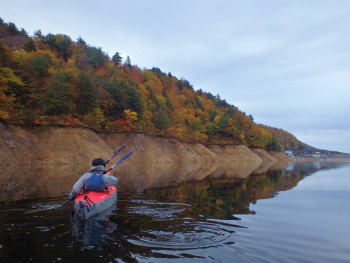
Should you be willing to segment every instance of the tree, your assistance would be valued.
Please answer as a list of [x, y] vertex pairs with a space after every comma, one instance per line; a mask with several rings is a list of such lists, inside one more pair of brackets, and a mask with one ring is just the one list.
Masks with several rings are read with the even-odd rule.
[[116, 52], [112, 58], [112, 62], [113, 61], [115, 65], [120, 66], [122, 61], [122, 57], [121, 57], [119, 52]]
[[69, 79], [63, 71], [56, 71], [49, 80], [46, 86], [48, 90], [41, 96], [40, 104], [43, 108], [43, 113], [46, 115], [56, 116], [62, 114], [67, 114], [71, 113], [72, 101], [72, 90], [69, 84]]
[[31, 51], [35, 51], [36, 49], [36, 45], [32, 38], [28, 38], [28, 39], [24, 46], [24, 49], [29, 52]]
[[195, 96], [195, 100], [198, 108], [202, 110], [204, 109], [204, 108], [201, 98], [197, 96]]
[[78, 92], [78, 97], [76, 109], [78, 114], [82, 114], [83, 115], [88, 114], [94, 111], [94, 109], [98, 107], [97, 100], [97, 93], [96, 89], [94, 89], [92, 81], [90, 77], [87, 73], [83, 72], [80, 72], [78, 76], [77, 86]]
[[37, 38], [42, 38], [43, 37], [42, 33], [40, 29], [39, 29], [34, 32], [34, 36], [39, 37]]
[[29, 37], [28, 33], [26, 32], [27, 31], [22, 28], [20, 31], [20, 35], [27, 38]]
[[0, 42], [0, 67], [7, 67], [8, 65], [9, 56], [8, 55], [4, 45]]
[[163, 109], [159, 109], [156, 120], [156, 128], [157, 128], [162, 131], [166, 130], [167, 129], [171, 126], [171, 124], [168, 117], [166, 113]]
[[5, 120], [11, 119], [10, 118], [11, 114], [15, 113], [14, 112], [14, 108], [16, 99], [15, 95], [16, 94], [11, 91], [11, 86], [20, 86], [22, 87], [24, 85], [20, 78], [16, 76], [12, 70], [8, 68], [0, 68], [0, 119]]
[[8, 25], [8, 30], [11, 35], [19, 35], [20, 33], [20, 32], [17, 27], [13, 22], [9, 22]]
[[219, 126], [221, 130], [223, 130], [228, 127], [229, 118], [227, 114], [224, 114], [224, 115], [220, 117], [220, 119], [218, 123], [218, 127]]
[[59, 54], [66, 62], [71, 55], [72, 55], [72, 51], [70, 48], [72, 44], [72, 40], [66, 35], [56, 35], [56, 42], [58, 52], [59, 50]]
[[107, 54], [103, 52], [101, 48], [99, 48], [88, 46], [87, 48], [86, 46], [85, 52], [87, 56], [87, 59], [88, 63], [92, 65], [94, 69], [97, 69], [103, 67], [109, 59]]
[[131, 70], [132, 67], [130, 58], [128, 55], [127, 58], [124, 64], [127, 68], [127, 69]]
[[281, 151], [281, 145], [280, 145], [275, 137], [273, 137], [271, 141], [266, 145], [268, 146], [266, 146], [268, 150], [279, 151]]
[[76, 43], [80, 46], [86, 47], [86, 42], [79, 36]]

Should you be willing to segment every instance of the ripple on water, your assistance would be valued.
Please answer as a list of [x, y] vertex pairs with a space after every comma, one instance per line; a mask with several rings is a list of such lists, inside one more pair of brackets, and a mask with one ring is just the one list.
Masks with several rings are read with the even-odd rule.
[[153, 247], [161, 249], [186, 249], [205, 248], [219, 245], [231, 236], [233, 232], [215, 224], [204, 222], [194, 222], [190, 223], [186, 223], [179, 225], [175, 225], [166, 229], [166, 231], [162, 230], [154, 231], [149, 231], [146, 235], [142, 236], [138, 236], [137, 240], [133, 239], [129, 239], [129, 243], [130, 242], [137, 245], [149, 247]]
[[[154, 223], [150, 229], [142, 232], [128, 239], [129, 242], [136, 245], [161, 249], [191, 249], [212, 247], [220, 245], [234, 233], [231, 226], [222, 225], [216, 222], [198, 221], [196, 219], [189, 217], [181, 217], [180, 213], [185, 211], [188, 205], [187, 204], [163, 203], [148, 201], [143, 202], [139, 200], [137, 202], [140, 206], [129, 207], [129, 213], [134, 213], [140, 215], [150, 216]], [[155, 222], [160, 220], [167, 220], [168, 222], [167, 227], [157, 227], [157, 223]]]

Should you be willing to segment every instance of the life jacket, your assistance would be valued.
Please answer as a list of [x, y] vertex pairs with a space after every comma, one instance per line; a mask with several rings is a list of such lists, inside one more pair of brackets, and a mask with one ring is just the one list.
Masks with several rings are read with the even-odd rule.
[[88, 189], [86, 190], [96, 191], [100, 191], [105, 189], [103, 189], [104, 185], [103, 174], [104, 173], [92, 172], [92, 174], [88, 179], [86, 184]]

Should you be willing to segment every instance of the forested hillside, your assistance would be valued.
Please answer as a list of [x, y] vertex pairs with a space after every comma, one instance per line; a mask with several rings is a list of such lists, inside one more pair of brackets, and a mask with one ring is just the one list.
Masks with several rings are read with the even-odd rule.
[[250, 147], [257, 147], [272, 150], [281, 150], [280, 146], [272, 132], [254, 123], [252, 116], [247, 116], [236, 107], [228, 103], [218, 95], [195, 89], [185, 78], [178, 78], [155, 67], [151, 69], [144, 69], [132, 64], [128, 55], [124, 60], [118, 51], [110, 58], [100, 47], [91, 46], [80, 37], [75, 41], [65, 34], [43, 34], [39, 29], [31, 36], [23, 29], [19, 30], [13, 22], [6, 23], [0, 17], [0, 120], [9, 124], [30, 125], [52, 125], [86, 127], [102, 132], [135, 132], [155, 136], [172, 137], [185, 142], [198, 142], [206, 144], [244, 144]]
[[[302, 156], [305, 152], [312, 153], [318, 151], [323, 151], [320, 149], [318, 149], [308, 145], [300, 141], [292, 134], [284, 130], [271, 127], [264, 125], [259, 125], [263, 128], [271, 132], [276, 138], [283, 149], [287, 150], [291, 150], [296, 154], [302, 154]], [[335, 153], [337, 152], [333, 152], [331, 153]]]

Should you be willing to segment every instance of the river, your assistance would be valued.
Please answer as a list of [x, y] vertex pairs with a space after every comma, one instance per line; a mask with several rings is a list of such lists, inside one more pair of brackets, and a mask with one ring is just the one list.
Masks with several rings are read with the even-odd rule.
[[112, 208], [94, 218], [83, 221], [74, 216], [72, 202], [68, 203], [66, 207], [59, 207], [65, 201], [73, 183], [87, 167], [39, 166], [2, 168], [0, 179], [0, 262], [277, 262], [350, 262], [350, 162], [293, 162], [282, 169], [270, 168], [251, 171], [241, 166], [219, 169], [222, 173], [198, 169], [198, 164], [194, 173], [189, 173], [189, 167], [171, 167], [153, 169], [154, 175], [147, 178], [156, 178], [151, 183], [142, 173], [128, 174], [127, 166], [123, 168], [118, 185], [118, 201]]

